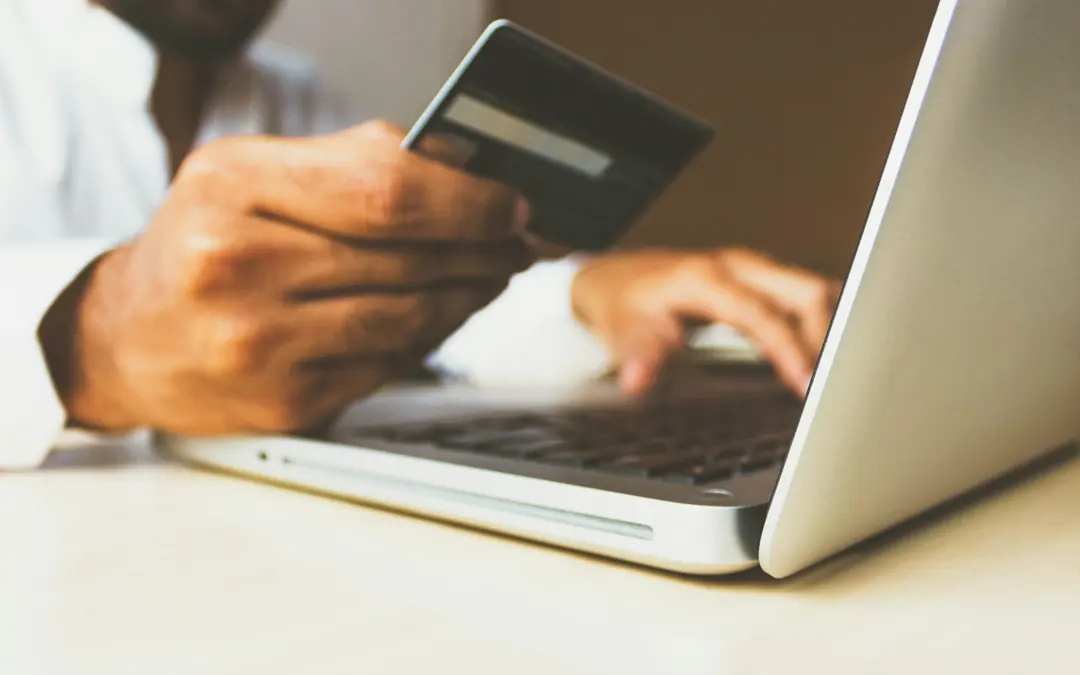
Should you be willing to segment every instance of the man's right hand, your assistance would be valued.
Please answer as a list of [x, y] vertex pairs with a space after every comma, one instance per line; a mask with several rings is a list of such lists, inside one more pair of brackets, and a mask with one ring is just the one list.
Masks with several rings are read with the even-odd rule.
[[528, 206], [511, 190], [400, 149], [401, 131], [383, 123], [372, 123], [337, 135], [305, 140], [256, 138], [219, 141], [194, 152], [181, 168], [168, 197], [145, 232], [132, 243], [108, 253], [93, 270], [73, 311], [69, 378], [60, 392], [74, 421], [99, 430], [118, 431], [144, 427], [189, 434], [300, 431], [326, 425], [351, 402], [374, 391], [406, 363], [415, 364], [504, 288], [510, 276], [529, 264], [530, 254], [519, 236], [528, 217]]

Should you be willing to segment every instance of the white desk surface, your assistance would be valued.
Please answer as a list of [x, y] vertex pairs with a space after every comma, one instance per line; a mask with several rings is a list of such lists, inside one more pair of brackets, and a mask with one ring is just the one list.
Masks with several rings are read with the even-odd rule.
[[86, 675], [411, 673], [586, 674], [752, 673], [911, 674], [1079, 673], [1080, 669], [1080, 460], [1071, 460], [781, 583], [754, 573], [726, 580], [695, 581], [164, 463], [137, 445], [65, 451], [38, 473], [0, 475], [0, 673]]

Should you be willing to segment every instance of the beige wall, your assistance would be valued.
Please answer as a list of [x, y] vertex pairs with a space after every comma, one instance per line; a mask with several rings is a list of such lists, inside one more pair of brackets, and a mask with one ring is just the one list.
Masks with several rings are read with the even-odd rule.
[[266, 39], [295, 48], [312, 58], [330, 80], [355, 100], [362, 110], [376, 116], [385, 116], [407, 126], [414, 121], [480, 33], [489, 16], [488, 0], [283, 0], [282, 10], [266, 35]]
[[783, 257], [836, 274], [846, 273], [936, 4], [933, 0], [518, 0], [496, 0], [496, 11], [533, 29], [713, 121], [718, 133], [713, 147], [636, 227], [626, 244], [710, 245], [740, 243], [763, 248]]

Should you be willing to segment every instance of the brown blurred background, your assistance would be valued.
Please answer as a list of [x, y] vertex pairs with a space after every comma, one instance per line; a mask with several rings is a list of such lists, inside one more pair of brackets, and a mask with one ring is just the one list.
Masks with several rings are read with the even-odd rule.
[[494, 0], [494, 15], [512, 19], [713, 122], [718, 132], [713, 146], [640, 221], [623, 245], [709, 246], [736, 243], [752, 246], [827, 273], [844, 276], [861, 231], [937, 2], [931, 0], [516, 0]]
[[714, 122], [718, 133], [715, 143], [638, 224], [623, 245], [711, 246], [738, 243], [761, 248], [781, 257], [837, 275], [844, 275], [864, 222], [937, 0], [378, 0], [288, 0], [267, 37], [302, 51], [370, 117], [385, 116], [410, 127], [490, 19], [505, 16], [530, 28]]

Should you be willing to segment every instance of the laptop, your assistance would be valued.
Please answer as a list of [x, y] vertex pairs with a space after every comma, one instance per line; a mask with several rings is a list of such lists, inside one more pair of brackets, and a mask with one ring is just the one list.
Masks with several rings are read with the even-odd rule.
[[390, 387], [346, 412], [329, 435], [318, 438], [252, 436], [216, 438], [158, 436], [161, 450], [198, 466], [680, 573], [717, 576], [759, 566], [772, 577], [784, 578], [1080, 438], [1080, 4], [1073, 0], [942, 0], [936, 13], [808, 394], [803, 400], [783, 390], [770, 371], [746, 359], [696, 358], [676, 365], [662, 389], [643, 401], [629, 401], [608, 380], [573, 389], [502, 391], [420, 381]]

